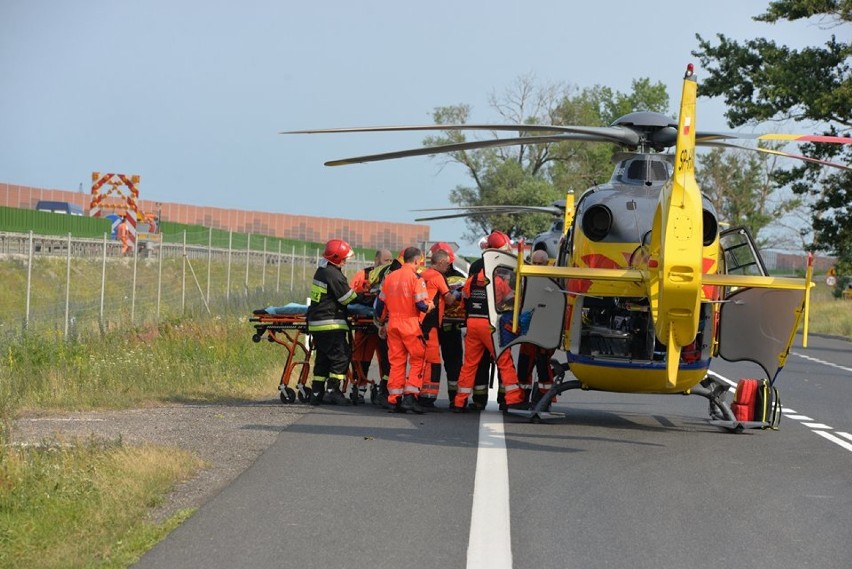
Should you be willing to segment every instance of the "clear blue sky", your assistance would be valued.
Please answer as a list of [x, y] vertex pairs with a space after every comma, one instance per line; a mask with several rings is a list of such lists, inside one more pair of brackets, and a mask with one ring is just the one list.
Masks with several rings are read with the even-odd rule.
[[[750, 20], [765, 9], [768, 2], [741, 0], [635, 2], [623, 0], [605, 2], [449, 0], [413, 3], [390, 0], [299, 2], [288, 0], [100, 0], [1, 0], [0, 19], [0, 182], [89, 192], [91, 170], [141, 174], [141, 198], [231, 208], [411, 223], [414, 208], [449, 206], [448, 193], [456, 185], [469, 183], [462, 168], [425, 157], [336, 168], [323, 167], [324, 160], [420, 146], [422, 133], [280, 136], [282, 130], [324, 127], [430, 123], [433, 107], [462, 103], [473, 105], [473, 121], [497, 121], [487, 102], [488, 94], [505, 90], [519, 76], [532, 73], [540, 82], [560, 82], [581, 88], [601, 84], [627, 93], [634, 78], [645, 77], [665, 83], [676, 102], [683, 71], [697, 45], [695, 32], [711, 38], [718, 32], [739, 40], [764, 36], [794, 47], [823, 43], [830, 33], [809, 22], [768, 25]], [[722, 101], [699, 100], [698, 125], [701, 129], [725, 129]], [[431, 222], [431, 238], [462, 242], [463, 221]]]

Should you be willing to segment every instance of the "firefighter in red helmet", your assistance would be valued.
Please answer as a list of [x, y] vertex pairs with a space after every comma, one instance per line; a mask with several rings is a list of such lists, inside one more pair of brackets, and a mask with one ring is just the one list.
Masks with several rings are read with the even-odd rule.
[[340, 391], [351, 359], [351, 347], [349, 343], [349, 329], [346, 306], [356, 298], [357, 294], [350, 287], [342, 269], [348, 258], [353, 255], [352, 249], [346, 241], [339, 239], [332, 239], [326, 243], [324, 252], [313, 278], [310, 295], [311, 302], [307, 312], [307, 320], [308, 332], [312, 335], [316, 354], [313, 372], [311, 404], [317, 405], [321, 402], [338, 405], [346, 405], [351, 403]]

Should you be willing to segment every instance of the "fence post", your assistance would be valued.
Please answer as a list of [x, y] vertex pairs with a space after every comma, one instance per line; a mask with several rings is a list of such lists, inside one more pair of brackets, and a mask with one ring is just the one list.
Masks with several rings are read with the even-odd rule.
[[280, 280], [281, 264], [282, 258], [281, 253], [282, 243], [279, 239], [278, 246], [278, 260], [277, 267], [276, 290], [276, 294], [278, 294], [280, 287]]
[[69, 332], [70, 310], [70, 284], [71, 262], [71, 234], [70, 231], [67, 236], [66, 276], [65, 317], [64, 336], [67, 340]]
[[248, 298], [249, 286], [249, 272], [250, 250], [251, 236], [250, 232], [247, 236], [246, 261], [246, 267], [244, 287], [245, 289], [246, 298]]
[[208, 246], [208, 258], [207, 277], [206, 296], [206, 300], [209, 305], [210, 299], [210, 287], [211, 277], [212, 255], [212, 233], [213, 229], [209, 227]]
[[164, 243], [161, 236], [159, 251], [158, 268], [157, 295], [157, 299], [156, 318], [158, 325], [160, 320], [161, 302], [162, 276], [162, 269], [164, 253]]
[[295, 244], [292, 247], [291, 269], [290, 280], [290, 291], [293, 292], [294, 274], [296, 258], [295, 249]]
[[105, 283], [107, 251], [107, 234], [106, 231], [103, 235], [102, 260], [102, 268], [100, 294], [99, 315], [100, 328], [102, 333], [106, 333], [106, 329], [104, 313], [105, 289]]
[[183, 240], [182, 279], [181, 312], [183, 316], [185, 313], [186, 279], [186, 269], [187, 255], [186, 244], [187, 244], [186, 237], [186, 230], [183, 230]]
[[307, 260], [306, 243], [303, 243], [303, 249], [302, 264], [303, 272], [302, 279], [303, 283], [305, 281], [307, 277], [306, 273], [307, 269]]
[[263, 245], [263, 252], [262, 261], [263, 263], [262, 268], [261, 291], [265, 293], [265, 277], [267, 262], [267, 238], [268, 237], [264, 236]]
[[30, 229], [29, 236], [28, 265], [27, 274], [26, 297], [26, 304], [24, 325], [24, 329], [27, 330], [29, 326], [32, 283], [32, 269], [34, 257], [34, 246], [33, 231]]
[[226, 284], [226, 305], [229, 309], [230, 305], [230, 293], [231, 271], [232, 249], [232, 242], [233, 230], [229, 230], [228, 252], [227, 259]]
[[135, 304], [136, 294], [137, 276], [138, 254], [138, 241], [134, 242], [133, 255], [133, 275], [132, 280], [131, 303], [131, 311], [130, 320], [131, 326], [135, 325]]

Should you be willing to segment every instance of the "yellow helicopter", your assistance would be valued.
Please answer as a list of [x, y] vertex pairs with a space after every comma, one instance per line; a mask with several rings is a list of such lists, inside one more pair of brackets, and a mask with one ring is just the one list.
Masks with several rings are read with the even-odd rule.
[[[544, 143], [572, 140], [615, 143], [630, 151], [616, 155], [616, 167], [610, 182], [587, 190], [575, 204], [572, 194], [565, 197], [564, 217], [555, 266], [526, 265], [523, 256], [491, 249], [482, 252], [486, 276], [493, 282], [495, 273], [514, 273], [515, 293], [513, 306], [497, 306], [492, 286], [487, 291], [497, 352], [525, 342], [550, 350], [560, 348], [566, 352], [566, 365], [553, 361], [558, 374], [552, 388], [529, 411], [511, 410], [535, 421], [556, 415], [548, 412], [552, 397], [572, 388], [626, 393], [689, 394], [708, 398], [711, 423], [731, 431], [777, 426], [778, 412], [751, 419], [737, 415], [727, 401], [729, 386], [708, 372], [712, 358], [718, 356], [730, 361], [754, 361], [765, 371], [771, 395], [778, 397], [772, 385], [784, 365], [802, 316], [806, 320], [812, 271], [809, 265], [805, 279], [769, 277], [752, 238], [743, 227], [720, 231], [714, 206], [699, 190], [694, 174], [696, 145], [742, 148], [727, 141], [738, 138], [849, 144], [852, 139], [843, 137], [777, 134], [696, 133], [696, 80], [691, 63], [685, 73], [678, 121], [658, 113], [636, 112], [620, 118], [609, 127], [538, 125], [442, 125], [371, 127], [288, 131], [292, 134], [347, 132], [476, 129], [533, 132], [537, 135], [469, 142], [370, 155], [326, 162], [333, 166], [504, 145]], [[845, 166], [772, 149], [753, 148], [758, 151], [849, 169]], [[512, 335], [504, 333], [509, 319]], [[568, 368], [575, 379], [564, 379]], [[674, 145], [674, 154], [662, 153]], [[545, 207], [528, 211], [553, 211]]]

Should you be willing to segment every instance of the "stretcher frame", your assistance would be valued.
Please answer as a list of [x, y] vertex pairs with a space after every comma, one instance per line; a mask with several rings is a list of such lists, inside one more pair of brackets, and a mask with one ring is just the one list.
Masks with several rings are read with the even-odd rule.
[[[284, 364], [278, 386], [280, 401], [285, 404], [293, 403], [297, 400], [302, 403], [310, 402], [311, 395], [310, 379], [311, 359], [314, 347], [312, 339], [307, 330], [307, 319], [305, 313], [291, 314], [267, 314], [255, 312], [249, 319], [255, 329], [252, 339], [257, 344], [265, 337], [268, 341], [281, 345], [285, 350]], [[371, 401], [375, 402], [375, 383], [363, 377], [362, 369], [354, 362], [350, 362], [344, 384], [341, 388], [343, 393], [348, 393], [350, 385], [354, 387], [349, 396], [354, 405], [359, 403], [357, 386], [363, 381], [374, 386], [371, 390]], [[351, 330], [368, 330], [377, 331], [371, 316], [350, 314], [347, 319], [350, 327], [350, 345], [352, 345]], [[290, 386], [293, 374], [298, 367], [295, 389]], [[297, 349], [305, 355], [301, 359], [297, 355]]]

